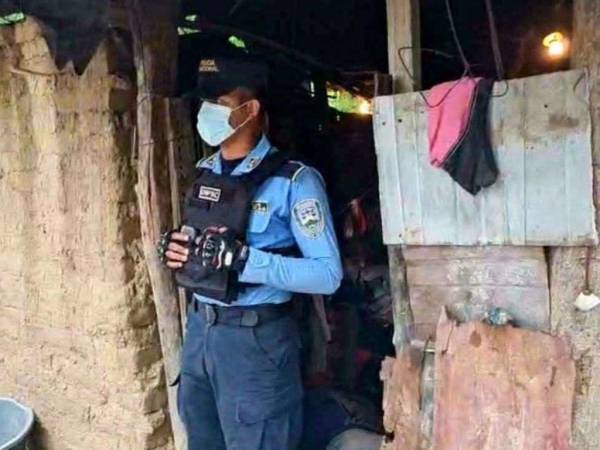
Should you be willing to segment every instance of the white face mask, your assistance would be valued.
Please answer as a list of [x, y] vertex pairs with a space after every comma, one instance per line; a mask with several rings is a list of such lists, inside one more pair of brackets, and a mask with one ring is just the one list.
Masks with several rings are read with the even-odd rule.
[[241, 124], [235, 128], [231, 127], [229, 120], [232, 112], [246, 105], [248, 101], [234, 109], [226, 106], [204, 101], [199, 111], [197, 119], [197, 129], [202, 139], [210, 146], [217, 146], [233, 135], [239, 129], [250, 120], [250, 116]]

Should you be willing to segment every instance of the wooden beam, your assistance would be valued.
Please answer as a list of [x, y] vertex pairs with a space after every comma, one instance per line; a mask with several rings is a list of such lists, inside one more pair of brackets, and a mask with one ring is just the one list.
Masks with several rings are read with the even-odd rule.
[[[550, 280], [551, 314], [552, 327], [554, 332], [567, 335], [572, 342], [577, 371], [573, 420], [573, 448], [584, 450], [600, 448], [600, 427], [598, 427], [598, 414], [600, 402], [600, 355], [600, 307], [585, 313], [577, 311], [572, 304], [576, 297], [584, 288], [586, 264], [590, 267], [590, 289], [600, 296], [600, 255], [596, 246], [587, 261], [587, 248], [579, 247], [571, 248], [555, 248], [551, 250]], [[590, 109], [592, 121], [592, 153], [594, 180], [594, 192], [599, 192], [600, 184], [600, 50], [598, 43], [600, 36], [600, 0], [574, 0], [574, 29], [572, 59], [572, 65], [577, 68], [587, 68], [589, 77], [587, 81], [590, 91]], [[596, 227], [600, 222], [600, 202], [597, 196], [594, 200], [596, 211]]]
[[408, 287], [406, 262], [404, 258], [402, 246], [396, 245], [390, 245], [388, 248], [388, 256], [390, 275], [390, 285], [393, 301], [392, 299], [394, 326], [394, 331], [393, 342], [398, 354], [406, 347], [415, 336], [414, 329], [414, 320], [411, 308]]
[[165, 135], [165, 119], [169, 112], [165, 105], [164, 97], [172, 96], [175, 90], [177, 55], [177, 39], [176, 28], [177, 2], [165, 0], [128, 0], [130, 27], [134, 43], [134, 57], [137, 74], [137, 122], [138, 182], [136, 188], [138, 199], [143, 248], [149, 274], [157, 316], [157, 320], [167, 384], [168, 404], [176, 450], [183, 450], [186, 446], [185, 432], [177, 413], [177, 387], [169, 386], [179, 374], [182, 334], [178, 301], [172, 277], [159, 260], [155, 249], [161, 233], [171, 228], [171, 201], [168, 174], [163, 168], [168, 167], [168, 140]]
[[[174, 113], [171, 99], [165, 99], [166, 136], [167, 140], [169, 170], [172, 216], [172, 228], [175, 229], [179, 227], [182, 219], [181, 206], [181, 193], [178, 169], [179, 157], [175, 134]], [[185, 289], [181, 287], [177, 288], [181, 329], [183, 334], [186, 328], [187, 316], [187, 301]]]
[[[377, 77], [375, 81], [376, 88], [375, 95], [387, 95], [404, 92], [408, 92], [420, 89], [420, 38], [419, 5], [417, 0], [386, 0], [387, 10], [388, 47], [389, 72], [392, 78], [392, 83], [386, 82], [385, 78]], [[406, 279], [406, 268], [401, 246], [388, 246], [391, 286], [393, 298], [394, 318], [394, 343], [398, 352], [410, 341], [413, 328], [413, 321], [408, 294], [408, 287]], [[414, 81], [410, 78], [400, 62], [398, 50], [409, 47], [402, 55], [408, 68], [416, 77]]]
[[[418, 400], [422, 389], [429, 394], [433, 389], [431, 380], [427, 377], [422, 384], [423, 369], [422, 350], [411, 346], [411, 341], [414, 336], [414, 320], [411, 308], [408, 288], [406, 264], [401, 245], [391, 245], [387, 247], [388, 253], [394, 324], [394, 332], [393, 341], [396, 349], [397, 359], [386, 360], [382, 366], [381, 378], [384, 383], [384, 394], [383, 403], [385, 428], [390, 432], [394, 432], [394, 439], [385, 443], [382, 449], [386, 450], [428, 448], [432, 429], [428, 412], [433, 410], [432, 395], [425, 395], [423, 404]], [[390, 95], [395, 93], [415, 91], [420, 88], [420, 48], [419, 7], [417, 0], [387, 0], [389, 76], [375, 74], [374, 83], [374, 96]], [[409, 47], [402, 55], [405, 63], [412, 74], [416, 74], [416, 80], [410, 77], [401, 63], [398, 50]], [[427, 375], [431, 372], [431, 357], [427, 361]], [[374, 117], [381, 112], [375, 111]]]
[[[394, 79], [393, 93], [399, 93], [420, 90], [421, 80], [420, 26], [419, 0], [386, 0], [387, 9], [388, 55], [389, 72]], [[399, 51], [401, 51], [404, 62], [412, 74], [412, 79], [400, 61]]]

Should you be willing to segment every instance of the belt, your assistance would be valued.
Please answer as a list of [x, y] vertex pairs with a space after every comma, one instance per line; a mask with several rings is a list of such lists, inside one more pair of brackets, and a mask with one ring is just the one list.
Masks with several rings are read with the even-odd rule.
[[233, 326], [246, 327], [253, 327], [290, 315], [292, 311], [292, 305], [290, 301], [280, 304], [269, 304], [243, 307], [239, 306], [225, 307], [204, 303], [194, 300], [193, 303], [193, 308], [196, 313], [201, 314], [209, 325], [221, 324]]

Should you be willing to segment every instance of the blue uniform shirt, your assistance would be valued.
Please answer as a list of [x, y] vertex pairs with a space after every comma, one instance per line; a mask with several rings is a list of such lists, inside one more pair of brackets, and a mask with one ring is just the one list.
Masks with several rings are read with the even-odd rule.
[[[342, 267], [331, 213], [322, 178], [316, 170], [307, 166], [301, 166], [292, 178], [272, 177], [264, 182], [255, 195], [246, 238], [250, 248], [249, 257], [245, 267], [239, 278], [241, 282], [260, 284], [261, 286], [248, 288], [239, 294], [236, 306], [286, 302], [291, 298], [292, 292], [315, 294], [332, 294], [338, 287], [342, 278]], [[250, 172], [270, 153], [277, 151], [264, 135], [257, 145], [233, 171], [232, 176]], [[201, 162], [197, 166], [211, 169], [214, 173], [221, 174], [221, 164], [220, 151]], [[297, 244], [303, 257], [286, 257], [269, 253], [267, 249], [289, 247]], [[203, 296], [194, 295], [199, 301], [220, 304], [220, 302]]]

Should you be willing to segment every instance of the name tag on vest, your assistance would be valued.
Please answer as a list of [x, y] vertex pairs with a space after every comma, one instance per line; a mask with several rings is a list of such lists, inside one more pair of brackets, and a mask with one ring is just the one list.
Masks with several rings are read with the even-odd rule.
[[221, 195], [221, 189], [205, 186], [200, 186], [198, 197], [200, 199], [209, 201], [214, 202], [219, 202]]

